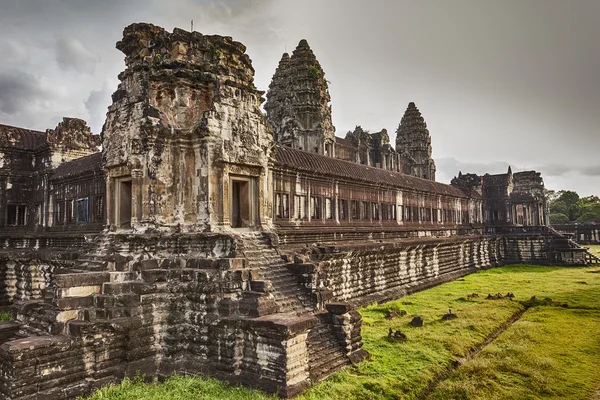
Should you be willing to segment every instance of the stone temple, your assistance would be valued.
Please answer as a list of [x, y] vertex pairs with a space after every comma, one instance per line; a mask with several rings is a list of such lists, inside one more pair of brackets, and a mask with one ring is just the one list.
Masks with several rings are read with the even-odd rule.
[[139, 372], [158, 378], [174, 373], [207, 375], [291, 397], [334, 372], [368, 357], [361, 343], [361, 317], [355, 306], [392, 299], [487, 268], [510, 263], [585, 264], [591, 259], [585, 250], [548, 227], [542, 177], [533, 171], [495, 175], [458, 174], [451, 185], [436, 182], [430, 132], [414, 102], [400, 115], [394, 148], [385, 129], [372, 134], [360, 127], [340, 138], [335, 136], [325, 74], [305, 39], [290, 55], [284, 54], [274, 74], [262, 112], [263, 93], [255, 88], [253, 66], [244, 46], [230, 38], [176, 30], [171, 33], [149, 23], [128, 25], [116, 47], [125, 54], [125, 64], [100, 136], [93, 135], [83, 120], [65, 118], [56, 128], [41, 132], [0, 124], [0, 305], [12, 309], [13, 321], [0, 323], [0, 397], [11, 400], [70, 399]]

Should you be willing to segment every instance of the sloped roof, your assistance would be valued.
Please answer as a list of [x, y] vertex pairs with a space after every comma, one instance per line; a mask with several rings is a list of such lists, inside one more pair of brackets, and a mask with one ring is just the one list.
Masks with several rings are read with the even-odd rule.
[[457, 197], [467, 197], [466, 193], [457, 187], [412, 176], [337, 159], [284, 146], [275, 145], [275, 164], [279, 166], [306, 172], [364, 182], [390, 187], [415, 190]]
[[98, 152], [93, 154], [86, 156], [67, 162], [65, 162], [58, 166], [52, 175], [52, 179], [64, 178], [70, 176], [75, 176], [83, 174], [87, 172], [98, 171], [102, 170], [102, 152]]
[[46, 134], [42, 132], [16, 127], [0, 124], [0, 148], [12, 148], [22, 150], [36, 150], [45, 146], [46, 144]]

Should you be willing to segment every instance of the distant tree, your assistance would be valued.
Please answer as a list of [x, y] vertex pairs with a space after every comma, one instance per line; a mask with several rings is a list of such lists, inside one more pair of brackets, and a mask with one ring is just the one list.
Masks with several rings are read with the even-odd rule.
[[551, 213], [549, 216], [550, 224], [554, 225], [555, 224], [560, 224], [566, 223], [570, 222], [568, 216], [562, 213]]
[[576, 221], [579, 222], [600, 222], [600, 202], [591, 202], [589, 203], [585, 203], [582, 205], [580, 210], [581, 214]]
[[559, 196], [556, 199], [550, 206], [551, 212], [555, 212], [562, 213], [566, 214], [570, 221], [575, 221], [581, 214], [580, 210], [581, 204], [579, 195], [573, 191], [561, 191]]

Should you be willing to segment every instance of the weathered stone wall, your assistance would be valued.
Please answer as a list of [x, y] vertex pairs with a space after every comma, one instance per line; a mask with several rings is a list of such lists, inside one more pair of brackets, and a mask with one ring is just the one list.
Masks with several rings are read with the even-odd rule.
[[[108, 222], [112, 229], [124, 228], [144, 231], [149, 229], [186, 232], [213, 231], [231, 224], [231, 181], [237, 176], [250, 181], [251, 199], [249, 225], [270, 224], [264, 217], [271, 208], [266, 176], [272, 138], [259, 107], [263, 94], [254, 87], [251, 60], [245, 52], [245, 46], [229, 37], [211, 36], [176, 29], [171, 33], [151, 24], [133, 24], [125, 29], [123, 39], [116, 45], [125, 54], [126, 70], [119, 76], [121, 81], [108, 112], [104, 130], [103, 153], [107, 170]], [[131, 218], [119, 218], [119, 186], [121, 182], [131, 182]]]

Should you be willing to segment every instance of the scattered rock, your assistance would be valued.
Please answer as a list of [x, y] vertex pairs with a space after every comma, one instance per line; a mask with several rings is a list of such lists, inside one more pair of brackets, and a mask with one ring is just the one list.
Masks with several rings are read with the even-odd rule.
[[476, 293], [472, 293], [468, 295], [467, 298], [479, 298], [479, 295]]
[[512, 300], [516, 297], [515, 296], [512, 292], [508, 292], [505, 297], [510, 298], [508, 299]]
[[407, 340], [407, 336], [402, 332], [400, 330], [396, 330], [395, 333], [391, 327], [389, 329], [388, 335], [388, 339], [390, 340], [397, 341], [401, 341], [403, 342]]
[[416, 316], [411, 320], [410, 325], [416, 327], [422, 327], [423, 325], [423, 318], [420, 316]]
[[408, 313], [404, 310], [389, 310], [388, 313], [388, 315], [384, 317], [384, 318], [389, 320], [406, 315]]
[[447, 313], [443, 315], [442, 320], [450, 320], [458, 318], [458, 317], [455, 313], [454, 314], [450, 308], [448, 312], [449, 313]]

